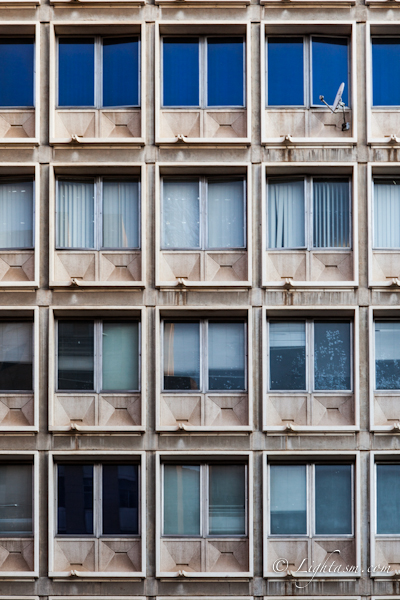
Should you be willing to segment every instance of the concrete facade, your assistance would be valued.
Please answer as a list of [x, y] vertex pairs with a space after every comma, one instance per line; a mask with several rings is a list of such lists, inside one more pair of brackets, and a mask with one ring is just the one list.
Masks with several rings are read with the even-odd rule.
[[[155, 3], [124, 0], [52, 0], [0, 0], [0, 34], [35, 33], [38, 41], [36, 84], [36, 132], [31, 128], [25, 138], [0, 138], [0, 174], [36, 173], [40, 211], [36, 241], [37, 270], [31, 284], [0, 283], [0, 317], [36, 314], [36, 420], [32, 431], [2, 430], [0, 452], [17, 458], [20, 452], [36, 455], [37, 467], [37, 573], [32, 577], [0, 576], [0, 598], [78, 599], [177, 598], [201, 597], [248, 600], [253, 597], [400, 598], [399, 576], [371, 577], [366, 568], [381, 559], [372, 553], [370, 526], [372, 495], [370, 468], [375, 456], [400, 459], [400, 438], [391, 418], [392, 425], [371, 418], [370, 362], [372, 315], [400, 317], [400, 293], [396, 278], [400, 275], [400, 255], [395, 256], [385, 272], [385, 263], [375, 268], [371, 244], [371, 173], [400, 174], [399, 114], [372, 120], [369, 98], [370, 82], [369, 31], [400, 35], [400, 10], [395, 0], [292, 0], [243, 1], [239, 0], [161, 0]], [[49, 577], [49, 542], [50, 512], [49, 464], [54, 453], [98, 457], [110, 451], [116, 453], [143, 452], [142, 463], [146, 468], [145, 541], [143, 570], [134, 577]], [[177, 452], [202, 457], [218, 453], [251, 456], [252, 484], [249, 490], [253, 513], [249, 552], [251, 569], [235, 576], [171, 577], [157, 576], [156, 557], [158, 550], [156, 511], [159, 506], [158, 457]], [[338, 456], [357, 461], [357, 520], [355, 561], [358, 568], [356, 576], [316, 577], [309, 582], [290, 577], [267, 576], [264, 507], [266, 456], [272, 453], [290, 457]], [[51, 326], [53, 314], [88, 314], [104, 317], [110, 309], [115, 314], [147, 314], [142, 321], [146, 369], [143, 373], [141, 422], [130, 431], [57, 430], [49, 415], [54, 349]], [[203, 317], [214, 311], [247, 317], [251, 343], [249, 420], [242, 430], [164, 430], [159, 421], [159, 314], [189, 314]], [[355, 339], [354, 378], [359, 381], [353, 416], [343, 429], [269, 427], [265, 411], [265, 328], [267, 315], [306, 315], [346, 315], [359, 322]], [[158, 270], [159, 172], [188, 172], [188, 164], [206, 174], [232, 169], [248, 174], [249, 231], [248, 274], [238, 273], [237, 284], [179, 285], [167, 280]], [[72, 285], [54, 276], [54, 219], [50, 212], [54, 204], [54, 173], [140, 173], [142, 184], [142, 271], [126, 286], [90, 280], [86, 285]], [[265, 174], [312, 174], [344, 173], [353, 177], [354, 227], [353, 266], [340, 282], [271, 281], [266, 272], [264, 200]], [[111, 25], [115, 31], [142, 32], [142, 90], [141, 129], [136, 120], [133, 138], [111, 140], [93, 135], [70, 142], [54, 132], [54, 31], [108, 31]], [[247, 115], [236, 138], [218, 140], [197, 133], [192, 142], [179, 123], [175, 134], [187, 137], [176, 142], [160, 129], [159, 84], [159, 31], [223, 32], [224, 28], [247, 35]], [[264, 109], [263, 43], [265, 32], [343, 33], [352, 37], [352, 104], [350, 132], [327, 137], [311, 124], [296, 129], [280, 115], [271, 118]], [[388, 559], [395, 564], [400, 562], [400, 539]], [[330, 124], [342, 120], [324, 113]]]

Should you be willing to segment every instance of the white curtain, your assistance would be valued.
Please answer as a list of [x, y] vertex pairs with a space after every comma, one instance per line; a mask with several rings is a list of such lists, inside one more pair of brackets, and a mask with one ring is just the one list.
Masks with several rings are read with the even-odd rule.
[[350, 220], [349, 197], [349, 184], [348, 180], [314, 180], [313, 185], [313, 246], [316, 248], [344, 248], [350, 246]]
[[25, 182], [8, 182], [0, 183], [0, 248], [33, 248], [33, 181], [27, 181]]
[[400, 180], [374, 180], [374, 247], [395, 248], [400, 248]]
[[269, 248], [296, 248], [305, 246], [304, 181], [281, 181], [269, 182], [268, 187]]
[[200, 223], [199, 180], [173, 180], [167, 179], [163, 181], [163, 205], [162, 244], [163, 248], [168, 249], [178, 248], [182, 249], [199, 248], [200, 244]]
[[77, 181], [59, 180], [58, 185], [57, 208], [57, 247], [62, 248], [94, 248], [94, 183], [90, 182], [81, 182]]
[[208, 182], [208, 248], [243, 248], [245, 244], [244, 229], [245, 229], [244, 212], [244, 189], [243, 180], [231, 181], [226, 180], [222, 181]]
[[105, 248], [139, 248], [139, 190], [138, 182], [129, 182], [103, 181], [103, 241], [102, 246]]
[[139, 389], [139, 348], [138, 323], [132, 322], [104, 322], [103, 327], [102, 380], [102, 388], [104, 391], [111, 390], [129, 390], [133, 391]]

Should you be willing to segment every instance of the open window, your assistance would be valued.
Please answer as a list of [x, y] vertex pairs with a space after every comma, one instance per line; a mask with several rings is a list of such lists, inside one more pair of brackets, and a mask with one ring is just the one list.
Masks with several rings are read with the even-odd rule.
[[180, 166], [160, 165], [156, 196], [159, 200], [157, 214], [157, 241], [158, 255], [156, 279], [159, 287], [166, 287], [183, 285], [188, 287], [221, 286], [228, 287], [249, 286], [251, 275], [251, 232], [249, 174], [249, 169], [246, 165], [225, 167], [207, 165], [203, 168], [193, 165]]
[[272, 23], [267, 22], [264, 27], [265, 37], [262, 42], [262, 101], [264, 108], [262, 112], [262, 143], [269, 144], [335, 143], [342, 144], [356, 141], [356, 99], [354, 91], [355, 81], [355, 51], [352, 42], [354, 24], [345, 24], [333, 23], [328, 26], [324, 24], [296, 23], [296, 25]]
[[96, 26], [89, 24], [76, 26], [52, 25], [51, 52], [50, 143], [55, 144], [69, 143], [73, 146], [84, 143], [143, 144], [144, 121], [141, 82], [143, 74], [141, 52], [142, 33], [140, 24]]
[[242, 311], [240, 315], [235, 311], [213, 311], [212, 316], [193, 310], [188, 311], [162, 310], [160, 314], [160, 331], [157, 346], [160, 350], [157, 395], [158, 399], [157, 420], [157, 429], [173, 431], [191, 430], [218, 431], [222, 430], [243, 431], [250, 430], [251, 400], [251, 378], [248, 373], [251, 360], [248, 354], [251, 348], [251, 334], [249, 330], [251, 319], [249, 311]]
[[[360, 576], [360, 563], [358, 515], [359, 511], [358, 456], [351, 452], [304, 453], [291, 456], [278, 452], [264, 453], [264, 577], [288, 577], [289, 571], [295, 578], [310, 577], [310, 569], [318, 564], [325, 566], [312, 572], [314, 578], [342, 578]], [[284, 556], [287, 562], [280, 563], [277, 559]]]
[[183, 573], [185, 577], [251, 577], [252, 571], [252, 510], [250, 497], [252, 463], [249, 453], [235, 453], [228, 457], [220, 452], [199, 454], [174, 452], [168, 455], [157, 453], [157, 498], [161, 499], [157, 506], [157, 536], [159, 536], [156, 573], [158, 577], [175, 577]]
[[128, 578], [144, 576], [145, 518], [143, 509], [145, 505], [145, 475], [144, 454], [139, 452], [119, 453], [82, 453], [74, 454], [62, 452], [50, 455], [49, 493], [49, 503], [50, 525], [49, 532], [50, 562], [49, 567], [50, 577], [113, 577]]
[[81, 165], [78, 168], [59, 164], [51, 171], [50, 196], [50, 259], [51, 287], [68, 286], [120, 288], [127, 287], [142, 287], [144, 274], [144, 252], [142, 248], [142, 239], [145, 217], [145, 208], [141, 200], [144, 193], [144, 187], [141, 166], [120, 167], [107, 165], [94, 167]]
[[249, 38], [248, 24], [233, 25], [225, 23], [223, 28], [208, 23], [204, 26], [189, 24], [184, 27], [178, 23], [160, 23], [155, 31], [158, 39], [156, 63], [156, 101], [160, 108], [156, 118], [156, 143], [224, 143], [245, 144], [249, 143], [249, 99], [249, 52], [245, 49]]
[[106, 431], [139, 431], [143, 429], [143, 404], [142, 385], [144, 370], [141, 350], [143, 343], [143, 311], [112, 311], [108, 316], [106, 311], [56, 311], [51, 323], [50, 334], [51, 371], [50, 382], [50, 426], [51, 430]]

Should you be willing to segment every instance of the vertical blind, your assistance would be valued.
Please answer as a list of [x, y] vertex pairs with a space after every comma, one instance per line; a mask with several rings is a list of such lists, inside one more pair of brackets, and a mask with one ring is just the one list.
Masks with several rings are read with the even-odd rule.
[[0, 248], [33, 248], [33, 181], [0, 182]]
[[374, 247], [379, 248], [400, 248], [400, 180], [382, 180], [376, 179], [374, 182]]
[[345, 248], [350, 246], [350, 213], [349, 190], [349, 183], [347, 179], [313, 179], [313, 246], [316, 248]]
[[105, 248], [139, 248], [139, 186], [138, 182], [124, 182], [105, 180], [103, 183], [103, 239], [102, 246]]
[[94, 183], [80, 181], [58, 180], [57, 209], [57, 247], [64, 248], [94, 248]]
[[269, 182], [268, 189], [268, 218], [269, 248], [297, 248], [305, 246], [305, 215], [304, 192], [304, 180], [295, 181], [277, 181]]
[[245, 240], [244, 231], [245, 227], [244, 216], [244, 189], [243, 180], [231, 181], [226, 180], [222, 181], [208, 181], [208, 248], [241, 248], [245, 246]]
[[164, 535], [200, 535], [200, 465], [164, 465]]

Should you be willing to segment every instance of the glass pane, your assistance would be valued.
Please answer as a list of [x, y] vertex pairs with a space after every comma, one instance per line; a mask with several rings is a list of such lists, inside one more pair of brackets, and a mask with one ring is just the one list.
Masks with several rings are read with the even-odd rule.
[[58, 321], [58, 389], [63, 390], [94, 390], [94, 325], [93, 321]]
[[207, 38], [207, 70], [208, 106], [244, 106], [244, 63], [243, 38]]
[[244, 187], [243, 180], [232, 181], [226, 180], [220, 181], [208, 181], [208, 204], [207, 209], [208, 231], [208, 248], [241, 248], [245, 247], [245, 228], [244, 205]]
[[315, 465], [315, 510], [316, 534], [323, 535], [343, 535], [352, 533], [352, 465]]
[[94, 38], [61, 38], [59, 41], [59, 79], [58, 106], [94, 106]]
[[400, 179], [383, 180], [377, 179], [374, 183], [374, 248], [400, 248]]
[[305, 334], [305, 322], [272, 322], [269, 326], [270, 348], [270, 390], [306, 390], [306, 375], [305, 352], [306, 339]]
[[125, 38], [107, 38], [103, 40], [103, 106], [139, 106], [139, 39], [136, 37], [127, 37]]
[[306, 465], [270, 465], [270, 488], [271, 534], [276, 535], [301, 535], [307, 533], [307, 511], [306, 504], [307, 500], [306, 479]]
[[0, 248], [33, 248], [33, 181], [0, 182]]
[[305, 246], [305, 217], [304, 194], [304, 180], [292, 181], [268, 181], [268, 239], [270, 248], [299, 248]]
[[2, 464], [0, 467], [0, 532], [2, 536], [7, 535], [31, 535], [33, 531], [32, 516], [33, 512], [32, 477], [32, 465]]
[[316, 248], [345, 248], [350, 247], [350, 230], [349, 181], [346, 179], [314, 179], [313, 184], [313, 246]]
[[136, 181], [125, 182], [111, 181], [103, 181], [103, 247], [116, 249], [121, 248], [139, 248], [139, 183]]
[[303, 60], [303, 38], [273, 38], [268, 38], [267, 76], [268, 80], [267, 101], [267, 106], [304, 106], [304, 93], [303, 89], [304, 85]]
[[137, 322], [103, 322], [103, 329], [102, 375], [102, 387], [103, 391], [119, 390], [139, 390], [139, 327]]
[[400, 106], [400, 38], [372, 38], [372, 61], [373, 83], [373, 106]]
[[400, 322], [389, 321], [391, 322], [375, 321], [375, 354], [376, 376], [376, 389], [400, 389], [400, 346], [399, 341], [400, 337]]
[[345, 83], [342, 100], [348, 107], [348, 72], [349, 68], [348, 51], [348, 40], [345, 38], [324, 38], [312, 37], [312, 85], [313, 87], [312, 100], [313, 105], [323, 105], [318, 96], [323, 95], [326, 102], [331, 106], [334, 101], [341, 82]]
[[166, 322], [164, 325], [164, 390], [200, 390], [200, 323], [176, 322]]
[[58, 465], [58, 521], [57, 534], [71, 534], [78, 535], [93, 534], [93, 465], [73, 464], [67, 464], [63, 465]]
[[34, 103], [34, 40], [27, 38], [0, 38], [0, 107], [33, 107]]
[[59, 180], [58, 183], [57, 206], [57, 247], [62, 248], [94, 248], [94, 182], [65, 181]]
[[188, 248], [199, 248], [200, 244], [200, 215], [199, 180], [177, 180], [167, 179], [163, 181], [163, 230], [162, 234], [163, 238], [163, 248], [170, 249], [179, 248], [183, 249]]
[[245, 516], [245, 465], [210, 465], [209, 470], [209, 535], [245, 535], [246, 531]]
[[199, 42], [198, 38], [163, 38], [163, 106], [199, 106]]
[[244, 390], [246, 386], [245, 381], [245, 344], [244, 323], [220, 323], [210, 322], [208, 328], [208, 366], [209, 390]]
[[377, 464], [377, 534], [400, 534], [400, 464]]
[[7, 391], [20, 390], [29, 391], [33, 390], [33, 328], [32, 323], [26, 322], [0, 322], [0, 391]]
[[138, 465], [103, 465], [103, 485], [102, 489], [103, 499], [103, 534], [108, 535], [131, 535], [139, 533], [139, 512], [138, 469]]
[[350, 335], [350, 322], [314, 322], [314, 377], [316, 390], [351, 390], [351, 358]]
[[200, 535], [200, 465], [164, 465], [164, 535]]

